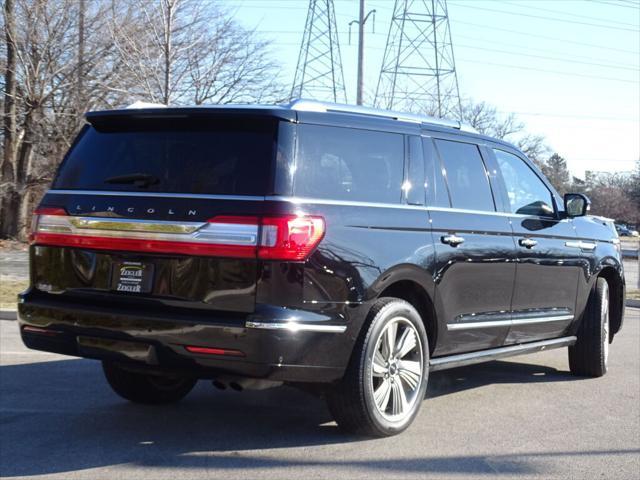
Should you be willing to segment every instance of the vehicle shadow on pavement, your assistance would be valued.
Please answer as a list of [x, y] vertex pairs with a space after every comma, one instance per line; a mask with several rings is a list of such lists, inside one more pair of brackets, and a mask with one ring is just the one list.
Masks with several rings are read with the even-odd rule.
[[[330, 465], [358, 466], [358, 461], [343, 461], [330, 455], [321, 461], [302, 452], [294, 459], [280, 458], [272, 453], [263, 457], [250, 451], [257, 450], [342, 444], [357, 441], [365, 443], [369, 439], [341, 434], [332, 421], [322, 399], [290, 388], [246, 392], [218, 391], [203, 380], [188, 397], [178, 404], [167, 406], [141, 406], [128, 403], [115, 395], [107, 385], [98, 362], [74, 359], [4, 366], [0, 367], [0, 477], [9, 477], [70, 472], [89, 468], [114, 466], [126, 463], [163, 468], [251, 469], [289, 466]], [[508, 362], [496, 362], [480, 367], [469, 367], [433, 374], [430, 395], [440, 395], [493, 382], [559, 381], [567, 376], [552, 369]], [[362, 467], [401, 472], [426, 472], [495, 473], [496, 461], [502, 473], [528, 473], [533, 467], [522, 461], [514, 462], [512, 458], [461, 457], [421, 457], [369, 461]]]

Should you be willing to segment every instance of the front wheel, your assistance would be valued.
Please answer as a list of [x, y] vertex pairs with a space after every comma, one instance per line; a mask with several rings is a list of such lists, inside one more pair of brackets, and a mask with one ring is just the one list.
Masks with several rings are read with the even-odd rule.
[[426, 391], [429, 357], [427, 335], [420, 316], [413, 306], [406, 301], [394, 298], [381, 298], [372, 308], [362, 333], [354, 349], [350, 363], [343, 379], [328, 392], [327, 399], [329, 408], [340, 428], [350, 432], [376, 436], [390, 436], [401, 432], [409, 426], [417, 414]]
[[189, 377], [162, 375], [154, 375], [134, 372], [127, 370], [112, 362], [103, 361], [103, 370], [110, 387], [120, 396], [135, 403], [152, 404], [160, 404], [175, 403], [187, 395], [195, 386], [197, 379]]
[[600, 377], [607, 373], [610, 335], [609, 302], [609, 290], [607, 281], [603, 278], [598, 278], [595, 285], [590, 294], [581, 324], [578, 330], [576, 343], [569, 348], [569, 361], [570, 371], [576, 376]]

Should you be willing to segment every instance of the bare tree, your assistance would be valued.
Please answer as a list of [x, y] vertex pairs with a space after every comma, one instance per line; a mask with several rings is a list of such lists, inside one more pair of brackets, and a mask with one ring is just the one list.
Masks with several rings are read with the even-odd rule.
[[128, 16], [134, 20], [124, 25], [117, 24], [119, 16], [112, 15], [112, 34], [128, 77], [135, 79], [135, 89], [126, 88], [135, 97], [166, 104], [236, 103], [241, 102], [273, 102], [285, 97], [284, 88], [278, 80], [279, 72], [276, 63], [269, 58], [268, 43], [257, 39], [254, 32], [242, 28], [224, 11], [200, 0], [159, 0], [140, 4], [134, 1], [128, 8]]
[[85, 10], [84, 3], [73, 0], [12, 0], [5, 4], [4, 14], [7, 60], [5, 65], [4, 128], [3, 132], [4, 144], [0, 184], [2, 196], [0, 235], [7, 237], [24, 237], [31, 207], [48, 182], [58, 162], [82, 123], [82, 112], [104, 103], [104, 97], [96, 85], [96, 78], [101, 80], [114, 74], [112, 42], [105, 36], [104, 7], [98, 3]]
[[633, 199], [629, 192], [632, 186], [635, 181], [633, 175], [616, 173], [605, 173], [587, 172], [585, 180], [585, 192], [592, 201], [591, 213], [595, 215], [599, 215], [614, 219], [623, 222], [637, 225], [640, 221], [640, 209]]
[[462, 103], [462, 121], [472, 126], [480, 133], [501, 139], [505, 139], [516, 134], [523, 132], [525, 125], [517, 119], [514, 114], [509, 114], [505, 116], [501, 116], [498, 112], [496, 107], [490, 105], [485, 102], [476, 103], [470, 100], [468, 100]]
[[5, 29], [6, 60], [4, 66], [4, 118], [3, 139], [4, 143], [3, 156], [0, 162], [1, 188], [3, 199], [0, 214], [0, 235], [5, 236], [16, 228], [15, 223], [15, 217], [10, 214], [17, 206], [19, 199], [15, 188], [11, 188], [15, 182], [15, 161], [16, 127], [17, 120], [15, 103], [16, 89], [15, 71], [16, 67], [16, 40], [15, 7], [14, 0], [5, 0], [3, 12], [3, 21]]
[[104, 0], [96, 3], [83, 0], [4, 0], [2, 20], [5, 34], [0, 61], [2, 72], [2, 157], [0, 164], [0, 236], [25, 238], [31, 210], [50, 181], [59, 162], [83, 123], [83, 113], [89, 110], [121, 106], [141, 97], [164, 103], [188, 103], [273, 102], [286, 96], [278, 78], [278, 67], [270, 58], [268, 44], [259, 40], [254, 32], [243, 29], [225, 12], [202, 0]]

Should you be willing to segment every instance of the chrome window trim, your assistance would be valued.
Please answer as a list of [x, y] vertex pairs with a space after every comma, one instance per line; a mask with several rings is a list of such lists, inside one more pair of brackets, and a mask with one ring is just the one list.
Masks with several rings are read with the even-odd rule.
[[[325, 205], [360, 206], [364, 207], [387, 208], [429, 211], [436, 211], [497, 216], [517, 218], [552, 218], [506, 212], [465, 209], [419, 205], [410, 205], [399, 203], [392, 203], [325, 199], [317, 198], [278, 195], [258, 196], [249, 196], [175, 193], [145, 192], [106, 191], [49, 189], [47, 193], [56, 194], [85, 195], [141, 197], [184, 198], [239, 201], [278, 201], [299, 204], [311, 203]], [[559, 222], [568, 222], [568, 219], [563, 219]]]
[[464, 330], [468, 330], [484, 328], [492, 328], [514, 326], [552, 322], [566, 321], [574, 319], [574, 315], [557, 315], [555, 316], [551, 316], [531, 318], [519, 318], [504, 320], [477, 322], [463, 322], [447, 324], [447, 330], [451, 331]]
[[245, 328], [273, 330], [284, 330], [292, 332], [292, 333], [300, 331], [318, 332], [327, 333], [342, 333], [346, 331], [347, 326], [333, 325], [321, 325], [305, 323], [289, 322], [272, 323], [268, 322], [260, 322], [248, 321], [245, 324]]
[[357, 206], [383, 208], [394, 208], [416, 210], [429, 210], [424, 206], [396, 203], [371, 202], [363, 201], [339, 200], [326, 199], [307, 197], [272, 195], [264, 197], [265, 200], [270, 201], [278, 201], [297, 204], [304, 204], [308, 203], [328, 205], [353, 206]]

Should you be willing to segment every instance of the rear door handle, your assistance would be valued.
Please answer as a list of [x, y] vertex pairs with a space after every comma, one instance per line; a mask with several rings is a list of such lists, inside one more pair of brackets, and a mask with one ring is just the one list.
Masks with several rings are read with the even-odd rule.
[[527, 248], [530, 249], [537, 245], [537, 241], [534, 240], [529, 238], [522, 238], [520, 239], [519, 240], [519, 245]]
[[450, 245], [454, 247], [458, 246], [460, 244], [464, 243], [464, 238], [462, 237], [457, 236], [454, 234], [448, 234], [450, 235], [445, 235], [441, 237], [441, 239], [442, 243]]

